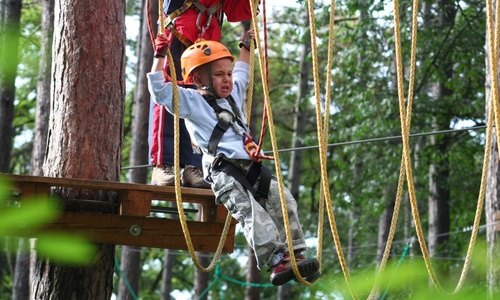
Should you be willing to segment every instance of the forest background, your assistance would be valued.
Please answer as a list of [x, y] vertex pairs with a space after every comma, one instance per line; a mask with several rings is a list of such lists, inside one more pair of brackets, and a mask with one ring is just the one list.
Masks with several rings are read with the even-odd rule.
[[[426, 1], [419, 5], [417, 60], [411, 123], [411, 155], [418, 207], [433, 263], [445, 289], [453, 289], [462, 270], [475, 214], [481, 179], [484, 152], [488, 77], [486, 50], [486, 7], [483, 1]], [[298, 1], [292, 6], [269, 6], [260, 14], [267, 17], [266, 48], [268, 52], [269, 94], [272, 102], [283, 177], [299, 202], [302, 224], [311, 246], [308, 256], [314, 256], [318, 245], [317, 232], [319, 225], [325, 228], [322, 243], [322, 278], [312, 288], [294, 284], [279, 289], [268, 286], [266, 269], [260, 272], [261, 284], [245, 285], [253, 265], [248, 262], [248, 251], [243, 235], [237, 236], [234, 253], [221, 257], [219, 273], [209, 273], [202, 282], [186, 251], [147, 249], [117, 246], [113, 297], [130, 300], [131, 294], [142, 299], [177, 298], [241, 299], [245, 297], [268, 299], [338, 299], [348, 295], [328, 221], [318, 224], [321, 184], [315, 109], [311, 43], [306, 1]], [[352, 273], [368, 282], [382, 259], [398, 189], [402, 148], [395, 59], [393, 7], [391, 1], [345, 1], [336, 2], [329, 124], [327, 171], [332, 203], [348, 268]], [[33, 159], [37, 98], [41, 55], [44, 42], [41, 27], [44, 1], [23, 1], [22, 5], [13, 121], [12, 148], [8, 165], [2, 172], [21, 174], [35, 174]], [[148, 69], [151, 61], [141, 58], [141, 47], [152, 46], [146, 31], [140, 30], [137, 36], [127, 36], [126, 92], [124, 118], [121, 181], [138, 181], [134, 171], [146, 172], [147, 183], [150, 169], [134, 159], [134, 148], [140, 147], [147, 154], [147, 135], [134, 135], [134, 120], [140, 119], [137, 109], [137, 80], [141, 69]], [[391, 261], [402, 261], [396, 277], [409, 272], [418, 279], [394, 287], [388, 297], [392, 299], [416, 299], [428, 282], [426, 271], [409, 263], [422, 261], [422, 254], [416, 240], [408, 194], [406, 189], [391, 254]], [[330, 4], [316, 3], [315, 11], [318, 74], [323, 105], [327, 70]], [[476, 295], [498, 295], [498, 288], [490, 284], [495, 277], [484, 264], [486, 248], [478, 247], [479, 260], [469, 271], [466, 291]], [[403, 61], [406, 88], [410, 75], [411, 23], [412, 4], [409, 0], [399, 3]], [[6, 250], [2, 255], [0, 298], [11, 298], [15, 287], [16, 256]], [[253, 95], [252, 124], [255, 133], [259, 133], [264, 98], [258, 70]], [[235, 54], [242, 33], [241, 24], [224, 22], [223, 41]], [[130, 0], [126, 2], [126, 17], [139, 21], [132, 23], [143, 30], [146, 2]], [[485, 242], [488, 228], [483, 215], [478, 240]], [[17, 240], [7, 238], [3, 243], [6, 248], [17, 249]], [[127, 274], [126, 263], [131, 261], [139, 267]], [[265, 137], [264, 150], [271, 151], [269, 137]], [[362, 296], [370, 291], [358, 286]], [[165, 276], [167, 266], [174, 276]]]

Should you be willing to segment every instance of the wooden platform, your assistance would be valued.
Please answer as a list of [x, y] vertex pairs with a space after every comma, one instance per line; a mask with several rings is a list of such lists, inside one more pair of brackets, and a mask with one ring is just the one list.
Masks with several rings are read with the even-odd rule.
[[[176, 249], [186, 250], [187, 248], [180, 220], [175, 220], [151, 216], [152, 200], [171, 202], [176, 206], [175, 188], [141, 184], [62, 178], [7, 174], [0, 174], [1, 179], [11, 182], [14, 192], [19, 195], [21, 205], [24, 198], [51, 195], [51, 190], [58, 187], [102, 191], [113, 191], [119, 194], [118, 214], [112, 214], [64, 211], [56, 222], [47, 225], [43, 230], [50, 230], [67, 231], [84, 235], [94, 242], [145, 247]], [[227, 211], [224, 206], [215, 204], [215, 198], [213, 192], [208, 189], [181, 188], [183, 203], [190, 203], [199, 204], [200, 221], [187, 221], [193, 245], [196, 251], [214, 252], [219, 242], [227, 215]], [[236, 221], [233, 219], [223, 250], [226, 253], [234, 251], [234, 238]], [[37, 233], [20, 231], [18, 235], [30, 237]]]

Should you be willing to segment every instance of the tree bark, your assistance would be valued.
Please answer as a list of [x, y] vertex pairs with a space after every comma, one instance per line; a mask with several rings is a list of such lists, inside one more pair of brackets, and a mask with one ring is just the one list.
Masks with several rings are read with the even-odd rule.
[[[52, 41], [54, 25], [54, 0], [42, 1], [41, 40], [40, 58], [37, 87], [37, 101], [32, 155], [31, 162], [31, 174], [39, 176], [42, 175], [43, 160], [45, 155], [46, 142], [50, 112], [50, 92], [51, 74], [52, 52]], [[12, 297], [13, 300], [29, 299], [30, 265], [29, 243], [28, 239], [19, 239]]]
[[122, 249], [121, 262], [121, 266], [123, 274], [123, 277], [121, 277], [119, 282], [118, 299], [121, 300], [126, 300], [137, 299], [132, 295], [139, 296], [139, 282], [141, 271], [141, 265], [140, 261], [141, 253], [141, 248], [139, 247], [124, 246]]
[[10, 172], [10, 162], [13, 140], [13, 127], [15, 88], [15, 81], [17, 74], [20, 27], [20, 23], [22, 0], [1, 1], [2, 11], [2, 15], [0, 15], [0, 145], [3, 145], [0, 149], [0, 172], [6, 173]]
[[35, 124], [33, 143], [33, 149], [31, 163], [31, 174], [39, 176], [43, 174], [42, 170], [47, 142], [47, 136], [50, 113], [50, 96], [51, 76], [52, 54], [52, 44], [54, 25], [54, 0], [46, 0], [42, 2], [41, 39], [40, 59], [37, 86], [37, 100]]
[[[152, 20], [158, 20], [158, 1], [154, 0], [150, 2], [150, 11], [146, 9], [146, 1], [142, 1], [141, 25], [137, 44], [138, 62], [136, 68], [136, 75], [137, 81], [134, 96], [134, 100], [132, 120], [132, 144], [129, 163], [131, 167], [129, 174], [129, 181], [137, 183], [147, 183], [148, 172], [148, 168], [140, 167], [135, 166], [148, 165], [148, 154], [149, 150], [148, 143], [149, 109], [150, 101], [150, 97], [147, 85], [147, 79], [146, 75], [149, 71], [152, 64], [153, 54], [153, 49], [151, 45], [149, 34], [148, 20], [147, 16], [150, 15]], [[141, 273], [141, 263], [140, 259], [141, 253], [141, 248], [124, 246], [121, 258], [121, 265], [124, 273], [130, 285], [128, 287], [122, 279], [119, 281], [119, 290], [118, 297], [120, 300], [131, 299], [129, 288], [133, 289], [135, 295], [139, 296], [139, 281]]]
[[[500, 232], [497, 228], [497, 224], [500, 220], [495, 217], [500, 211], [500, 171], [498, 142], [496, 138], [496, 132], [497, 128], [493, 128], [490, 161], [488, 172], [485, 202], [486, 236], [487, 246], [487, 277], [488, 295], [490, 299], [495, 299], [494, 296], [500, 294], [500, 287], [498, 283], [500, 279]], [[500, 74], [491, 74], [491, 64], [490, 57], [492, 49], [490, 49], [488, 41], [486, 43], [486, 81], [485, 85], [486, 95], [486, 119], [488, 119], [489, 109], [490, 105], [492, 105], [491, 101], [492, 89], [491, 84], [492, 76], [497, 76], [497, 81]], [[497, 12], [493, 12], [494, 19]]]
[[[429, 210], [429, 252], [430, 256], [442, 256], [446, 257], [449, 247], [443, 247], [449, 239], [448, 233], [450, 229], [450, 190], [448, 180], [450, 173], [448, 155], [449, 143], [449, 136], [434, 136], [430, 136], [430, 143], [437, 152], [436, 159], [433, 160], [429, 167], [429, 196], [428, 200]], [[443, 26], [451, 26], [456, 14], [456, 9], [452, 1], [439, 1], [438, 25]], [[442, 82], [434, 82], [431, 86], [431, 91], [434, 101], [442, 101], [442, 99], [450, 96], [453, 92]], [[437, 114], [433, 114], [432, 123], [435, 130], [439, 130], [449, 127], [450, 121], [449, 117]], [[449, 57], [443, 57], [440, 66], [441, 70], [447, 75], [446, 78], [452, 78], [453, 74], [452, 64]], [[446, 271], [442, 267], [441, 271]]]
[[29, 294], [29, 269], [30, 265], [29, 248], [29, 240], [26, 238], [20, 238], [18, 244], [18, 249], [17, 253], [15, 270], [14, 275], [14, 284], [12, 292], [12, 300], [28, 300], [30, 295]]
[[[43, 171], [46, 176], [112, 181], [119, 181], [123, 127], [123, 119], [125, 91], [124, 75], [125, 67], [125, 33], [124, 28], [125, 2], [110, 0], [91, 2], [80, 0], [70, 2], [59, 0], [55, 2], [53, 74], [51, 93], [52, 100], [46, 158]], [[93, 265], [83, 267], [72, 267], [53, 264], [47, 260], [39, 260], [36, 264], [32, 298], [37, 299], [110, 299], [113, 287], [114, 257], [114, 245], [98, 244]], [[58, 189], [53, 192], [62, 199], [91, 199], [104, 202], [117, 202], [116, 193]], [[110, 212], [98, 205], [74, 204], [66, 205], [66, 209], [98, 211], [103, 213]]]
[[[246, 278], [247, 283], [260, 283], [261, 281], [260, 271], [257, 268], [257, 263], [253, 249], [249, 246], [247, 246], [247, 254], [249, 258], [248, 265], [248, 272]], [[245, 292], [245, 300], [260, 300], [260, 293], [259, 295], [260, 290], [258, 287], [254, 287], [247, 285]]]
[[[208, 286], [208, 273], [199, 270], [195, 267], [194, 278], [194, 285], [195, 295], [194, 299], [203, 300], [208, 300], [208, 294], [206, 290]], [[202, 266], [206, 266], [210, 263], [208, 253], [202, 252], [197, 252], [197, 258], [199, 262]]]
[[172, 250], [166, 249], [165, 248], [164, 255], [163, 269], [162, 280], [162, 300], [171, 300], [171, 298], [170, 294], [172, 291], [172, 278], [173, 274], [174, 256]]

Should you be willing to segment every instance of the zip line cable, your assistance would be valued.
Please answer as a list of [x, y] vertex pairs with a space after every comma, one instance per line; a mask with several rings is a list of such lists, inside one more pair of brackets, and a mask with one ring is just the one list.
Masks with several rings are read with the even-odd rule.
[[[367, 143], [380, 142], [388, 141], [401, 140], [402, 136], [400, 135], [396, 135], [394, 136], [389, 136], [377, 138], [373, 138], [357, 140], [340, 142], [333, 143], [327, 144], [328, 148], [342, 146], [361, 144]], [[455, 129], [433, 131], [418, 133], [408, 135], [412, 138], [426, 136], [442, 134], [448, 134], [458, 132], [479, 130], [488, 128], [486, 125], [475, 126]], [[315, 145], [311, 146], [308, 146], [279, 149], [278, 152], [281, 153], [297, 151], [314, 150], [319, 148], [319, 145]], [[121, 170], [127, 170], [134, 169], [145, 168], [152, 167], [149, 165], [137, 165], [135, 166], [130, 166], [122, 167]], [[271, 151], [264, 151], [265, 155], [271, 153]]]

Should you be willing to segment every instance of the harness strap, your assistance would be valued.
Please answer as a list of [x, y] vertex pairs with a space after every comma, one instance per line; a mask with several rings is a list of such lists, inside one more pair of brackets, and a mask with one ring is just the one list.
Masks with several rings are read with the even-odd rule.
[[[252, 163], [249, 171], [246, 176], [243, 173], [240, 169], [230, 162], [225, 159], [221, 156], [217, 156], [211, 168], [225, 173], [233, 177], [258, 200], [262, 197], [267, 199], [270, 185], [271, 177], [271, 173], [269, 169], [260, 163]], [[260, 177], [259, 183], [256, 191], [254, 186], [257, 181]]]
[[[209, 154], [215, 156], [217, 147], [225, 132], [227, 131], [231, 124], [221, 118], [220, 118], [214, 129], [211, 135], [209, 140], [208, 151]], [[224, 110], [218, 105], [214, 96], [212, 95], [204, 95], [204, 97], [207, 102], [218, 115]]]
[[211, 155], [215, 155], [217, 147], [225, 132], [227, 131], [231, 124], [220, 118], [214, 129], [210, 137], [208, 147], [208, 153]]
[[165, 20], [165, 27], [183, 44], [187, 47], [191, 46], [193, 43], [178, 31], [175, 27], [174, 22], [175, 24], [175, 19], [187, 11], [189, 8], [194, 7], [201, 14], [205, 13], [209, 16], [215, 15], [222, 5], [222, 1], [220, 1], [214, 6], [208, 8], [202, 4], [199, 0], [186, 0], [183, 5], [168, 15]]

